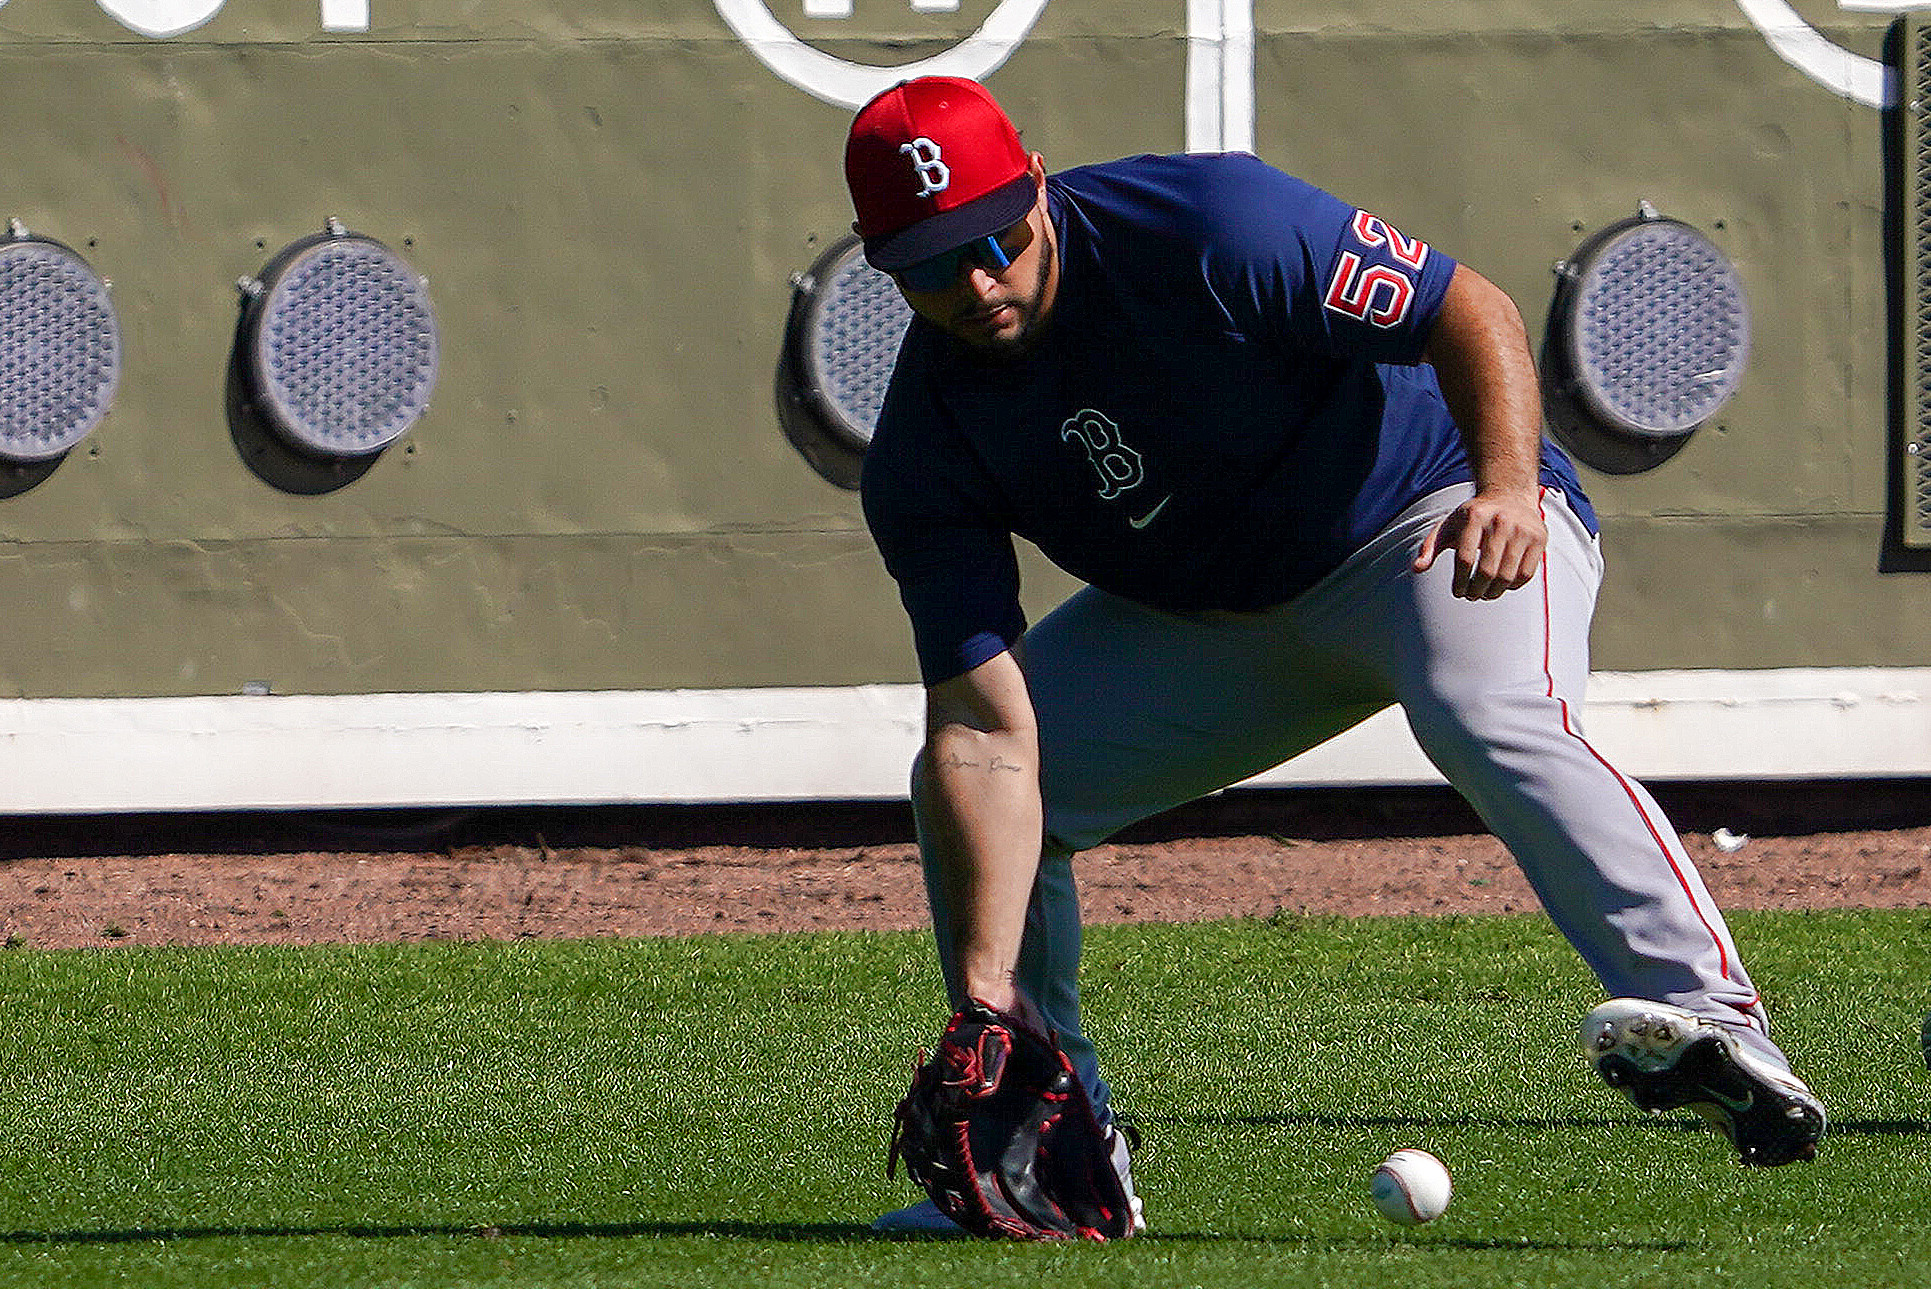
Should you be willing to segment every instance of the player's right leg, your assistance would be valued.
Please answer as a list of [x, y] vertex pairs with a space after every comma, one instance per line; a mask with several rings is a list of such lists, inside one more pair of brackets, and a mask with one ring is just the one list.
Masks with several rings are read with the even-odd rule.
[[1089, 588], [1078, 593], [1035, 626], [1025, 638], [1024, 665], [1039, 731], [1046, 848], [1027, 937], [1029, 951], [1036, 936], [1040, 952], [1022, 952], [1021, 983], [1046, 1010], [1100, 1107], [1111, 1099], [1078, 1023], [1078, 905], [1069, 857], [1150, 816], [1239, 782], [1313, 746], [1387, 704], [1339, 681], [1309, 687], [1278, 665], [1289, 615], [1267, 614], [1197, 618], [1161, 613]]

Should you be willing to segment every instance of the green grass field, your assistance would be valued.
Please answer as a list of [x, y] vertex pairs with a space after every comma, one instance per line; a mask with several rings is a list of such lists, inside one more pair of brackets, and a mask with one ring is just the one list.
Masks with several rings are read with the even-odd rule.
[[[1931, 1084], [1917, 1047], [1931, 995], [1931, 913], [1737, 916], [1736, 931], [1803, 1071], [1832, 1108], [1834, 1130], [1818, 1163], [1750, 1173], [1691, 1118], [1647, 1119], [1595, 1082], [1572, 1047], [1576, 1020], [1599, 995], [1579, 964], [1541, 918], [1307, 919], [1093, 930], [1088, 945], [1088, 1002], [1120, 1099], [1150, 1139], [1135, 1166], [1154, 1235], [1108, 1246], [1041, 1247], [875, 1237], [868, 1220], [914, 1194], [883, 1176], [887, 1113], [939, 1023], [924, 937], [894, 934], [230, 950], [8, 951], [0, 957], [0, 1286], [564, 1286], [1253, 1285], [1919, 1287], [1931, 1282]], [[1445, 1219], [1411, 1231], [1385, 1224], [1366, 1200], [1372, 1165], [1402, 1144], [1432, 1149], [1454, 1170], [1457, 1198]]]

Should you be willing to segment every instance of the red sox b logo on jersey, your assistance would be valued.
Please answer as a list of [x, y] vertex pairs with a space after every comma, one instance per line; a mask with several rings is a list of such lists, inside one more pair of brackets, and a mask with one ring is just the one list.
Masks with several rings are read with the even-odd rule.
[[1091, 409], [1083, 409], [1065, 421], [1061, 428], [1062, 441], [1081, 443], [1099, 478], [1101, 499], [1110, 500], [1126, 490], [1136, 487], [1145, 479], [1141, 455], [1121, 440], [1119, 427], [1102, 413]]
[[1377, 216], [1357, 210], [1349, 229], [1358, 245], [1371, 251], [1385, 246], [1394, 263], [1365, 266], [1363, 256], [1353, 251], [1342, 251], [1322, 302], [1327, 309], [1385, 330], [1399, 325], [1408, 315], [1416, 293], [1416, 278], [1426, 261], [1429, 249], [1424, 242], [1406, 237]]

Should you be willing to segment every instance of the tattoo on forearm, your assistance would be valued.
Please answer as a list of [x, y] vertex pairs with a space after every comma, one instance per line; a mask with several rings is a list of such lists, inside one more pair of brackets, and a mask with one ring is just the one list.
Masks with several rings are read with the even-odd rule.
[[[947, 753], [938, 763], [948, 769], [977, 768], [981, 765], [978, 761], [966, 759], [955, 753]], [[1006, 771], [1016, 773], [1023, 772], [1024, 767], [995, 753], [987, 769], [991, 772]]]

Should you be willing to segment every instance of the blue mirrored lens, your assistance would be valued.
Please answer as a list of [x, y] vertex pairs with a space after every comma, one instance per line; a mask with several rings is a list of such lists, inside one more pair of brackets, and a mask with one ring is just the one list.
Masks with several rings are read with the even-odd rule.
[[1011, 259], [1001, 245], [998, 234], [979, 238], [898, 271], [896, 276], [907, 288], [918, 291], [938, 291], [949, 287], [959, 276], [962, 263], [968, 259], [994, 273], [1010, 266]]

